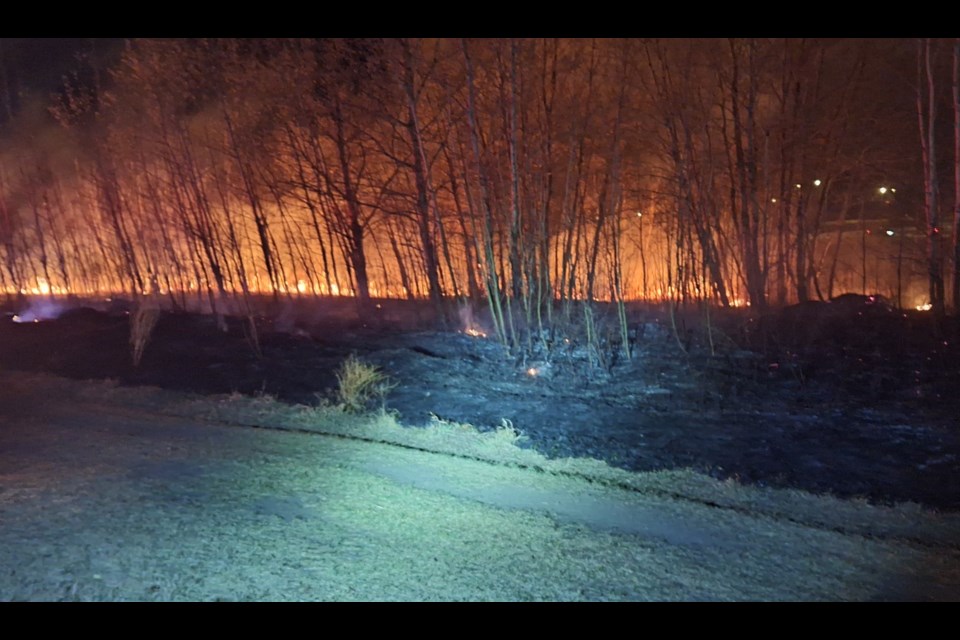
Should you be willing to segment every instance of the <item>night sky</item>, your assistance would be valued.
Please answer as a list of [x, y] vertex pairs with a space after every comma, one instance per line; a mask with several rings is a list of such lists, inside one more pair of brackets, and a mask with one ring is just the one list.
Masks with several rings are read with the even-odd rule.
[[85, 66], [78, 57], [93, 54], [94, 58], [102, 64], [117, 53], [124, 40], [117, 38], [0, 38], [0, 62], [4, 67], [8, 92], [14, 95], [23, 90], [45, 92], [55, 92], [61, 87], [64, 76], [78, 71], [82, 73]]

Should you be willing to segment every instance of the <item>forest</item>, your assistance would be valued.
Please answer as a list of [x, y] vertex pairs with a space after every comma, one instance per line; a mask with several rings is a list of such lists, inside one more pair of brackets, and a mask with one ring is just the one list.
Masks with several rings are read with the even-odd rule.
[[897, 306], [942, 313], [960, 307], [958, 39], [530, 39], [147, 39], [123, 41], [112, 56], [96, 55], [94, 40], [52, 94], [20, 90], [0, 58], [0, 287], [7, 295], [82, 296], [107, 295], [160, 299], [174, 309], [200, 304], [215, 311], [250, 315], [255, 297], [354, 296], [361, 308], [377, 298], [423, 299], [438, 310], [454, 299], [487, 307], [502, 341], [516, 342], [521, 326], [544, 327], [559, 313], [588, 318], [594, 301], [619, 309], [634, 300], [765, 309], [852, 292], [885, 295]]

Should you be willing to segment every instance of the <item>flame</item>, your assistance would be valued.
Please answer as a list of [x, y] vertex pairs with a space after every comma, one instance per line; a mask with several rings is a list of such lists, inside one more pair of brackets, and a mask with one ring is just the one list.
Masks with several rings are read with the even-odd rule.
[[468, 328], [464, 330], [465, 334], [475, 337], [486, 338], [486, 333], [477, 329], [472, 328]]
[[526, 372], [528, 376], [534, 377], [538, 375], [539, 374], [539, 370], [538, 369], [534, 367], [530, 367]]

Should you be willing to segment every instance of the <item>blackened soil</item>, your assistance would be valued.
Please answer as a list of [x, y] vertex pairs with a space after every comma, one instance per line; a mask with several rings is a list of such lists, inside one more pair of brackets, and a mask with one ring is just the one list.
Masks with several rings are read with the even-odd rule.
[[131, 364], [128, 315], [77, 308], [54, 320], [20, 323], [0, 318], [0, 366], [8, 370], [42, 371], [79, 379], [113, 378], [130, 385], [152, 385], [191, 392], [269, 394], [286, 401], [313, 405], [331, 396], [337, 367], [351, 353], [382, 368], [397, 383], [384, 401], [409, 425], [422, 424], [433, 415], [490, 429], [507, 421], [526, 435], [528, 445], [551, 457], [590, 456], [635, 471], [689, 466], [715, 476], [759, 485], [796, 488], [882, 502], [912, 501], [943, 509], [960, 510], [960, 362], [956, 325], [934, 328], [928, 314], [907, 314], [862, 298], [796, 306], [761, 318], [691, 314], [682, 318], [651, 310], [631, 311], [630, 358], [625, 358], [612, 330], [600, 351], [588, 349], [574, 334], [540, 335], [521, 353], [510, 353], [494, 340], [451, 330], [428, 330], [422, 322], [404, 322], [402, 313], [390, 319], [319, 313], [295, 321], [257, 320], [259, 355], [242, 318], [227, 318], [225, 332], [210, 315], [163, 313], [137, 368]]

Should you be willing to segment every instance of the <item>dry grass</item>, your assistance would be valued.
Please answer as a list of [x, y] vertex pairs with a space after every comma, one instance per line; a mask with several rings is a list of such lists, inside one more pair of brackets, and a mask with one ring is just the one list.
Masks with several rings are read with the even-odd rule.
[[[0, 373], [0, 409], [48, 398], [59, 407], [44, 430], [28, 421], [9, 431], [17, 445], [0, 449], [0, 467], [16, 458], [17, 471], [0, 497], [5, 519], [0, 535], [0, 600], [159, 601], [596, 601], [600, 600], [725, 601], [956, 600], [960, 561], [956, 549], [956, 516], [915, 509], [878, 507], [795, 492], [741, 486], [680, 470], [643, 474], [536, 457], [523, 464], [492, 464], [462, 457], [469, 441], [490, 438], [500, 451], [535, 456], [534, 450], [515, 448], [518, 433], [506, 422], [499, 431], [479, 434], [472, 427], [436, 418], [425, 428], [400, 427], [389, 415], [357, 416], [329, 407], [293, 407], [262, 397], [190, 397], [166, 391]], [[194, 419], [217, 414], [254, 425], [297, 429], [322, 421], [323, 431], [363, 434], [366, 442], [301, 433], [276, 434], [267, 429], [228, 429]], [[91, 447], [71, 447], [58, 435], [67, 427], [88, 432]], [[460, 458], [427, 453], [434, 449], [455, 450]], [[153, 416], [158, 408], [183, 420]], [[47, 464], [56, 445], [58, 465]], [[389, 439], [406, 446], [383, 446]]]
[[336, 392], [337, 404], [346, 411], [353, 413], [359, 413], [369, 409], [373, 401], [379, 401], [382, 407], [384, 396], [395, 386], [386, 375], [375, 366], [362, 362], [354, 355], [350, 355], [341, 365], [336, 374], [338, 385]]

